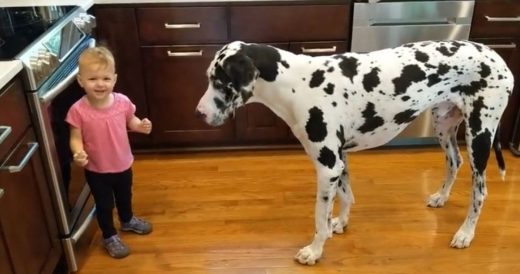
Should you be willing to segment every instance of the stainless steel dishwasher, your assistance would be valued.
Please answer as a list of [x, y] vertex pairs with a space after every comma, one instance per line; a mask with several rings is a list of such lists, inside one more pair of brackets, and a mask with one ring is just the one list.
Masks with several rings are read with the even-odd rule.
[[[437, 0], [433, 1], [413, 0], [356, 0], [354, 4], [352, 29], [351, 52], [367, 52], [387, 48], [395, 47], [406, 43], [427, 40], [468, 40], [474, 6], [474, 0]], [[438, 143], [433, 130], [431, 116], [431, 111], [426, 110], [399, 135], [387, 145], [421, 145]]]

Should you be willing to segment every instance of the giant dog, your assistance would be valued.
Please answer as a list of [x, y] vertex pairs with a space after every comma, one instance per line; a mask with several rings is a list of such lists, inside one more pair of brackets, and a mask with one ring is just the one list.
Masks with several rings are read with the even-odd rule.
[[[249, 102], [262, 102], [287, 123], [313, 162], [317, 173], [317, 188], [315, 212], [315, 234], [312, 243], [300, 250], [294, 258], [301, 263], [312, 265], [321, 257], [325, 241], [335, 232], [342, 233], [347, 224], [351, 205], [354, 201], [346, 168], [345, 152], [362, 150], [385, 144], [399, 133], [424, 110], [431, 108], [434, 128], [446, 156], [446, 177], [438, 191], [430, 196], [426, 204], [431, 207], [442, 207], [448, 198], [462, 160], [456, 141], [456, 135], [459, 124], [464, 120], [466, 127], [465, 137], [472, 173], [472, 188], [471, 199], [466, 218], [452, 239], [451, 246], [458, 248], [467, 248], [474, 237], [475, 230], [487, 192], [485, 177], [486, 165], [493, 143], [497, 144], [495, 135], [501, 117], [513, 88], [513, 76], [505, 63], [497, 53], [484, 45], [466, 41], [426, 41], [406, 44], [399, 47], [366, 53], [349, 53], [317, 57], [296, 54], [269, 46], [236, 41], [226, 45], [216, 54], [207, 71], [209, 85], [195, 110], [209, 125], [216, 126], [221, 125], [235, 109]], [[338, 217], [331, 218], [334, 196], [339, 195], [340, 209]], [[497, 155], [501, 156], [499, 147], [495, 147]]]

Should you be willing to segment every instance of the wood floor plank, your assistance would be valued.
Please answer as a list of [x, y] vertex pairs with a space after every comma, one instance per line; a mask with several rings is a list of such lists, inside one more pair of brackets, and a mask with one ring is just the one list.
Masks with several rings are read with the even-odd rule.
[[131, 247], [132, 254], [123, 260], [111, 259], [101, 246], [99, 232], [91, 244], [85, 264], [81, 266], [80, 274], [197, 273], [221, 274], [356, 273], [520, 273], [520, 160], [504, 149], [504, 154], [508, 168], [505, 181], [501, 181], [494, 157], [490, 159], [487, 173], [488, 195], [478, 226], [476, 236], [470, 248], [459, 250], [448, 247], [451, 239], [463, 220], [468, 208], [471, 178], [467, 161], [463, 164], [449, 200], [444, 208], [435, 209], [424, 206], [426, 198], [438, 188], [444, 176], [444, 156], [438, 148], [417, 149], [382, 149], [350, 154], [348, 162], [355, 200], [347, 231], [342, 235], [336, 235], [326, 243], [323, 257], [316, 266], [301, 266], [292, 259], [298, 249], [309, 243], [314, 232], [315, 174], [312, 164], [302, 150], [246, 151], [170, 154], [137, 155], [134, 167], [134, 211], [154, 223], [154, 232], [146, 236], [125, 233], [120, 236]]

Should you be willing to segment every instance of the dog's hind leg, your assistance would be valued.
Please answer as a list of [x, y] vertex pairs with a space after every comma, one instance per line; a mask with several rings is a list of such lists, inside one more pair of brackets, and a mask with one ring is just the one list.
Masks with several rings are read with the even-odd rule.
[[446, 176], [442, 185], [437, 191], [428, 198], [427, 205], [430, 207], [442, 207], [448, 199], [458, 171], [462, 163], [461, 155], [457, 143], [457, 130], [463, 118], [459, 108], [453, 104], [449, 103], [442, 103], [432, 108], [432, 113], [434, 129], [440, 144], [445, 153]]
[[297, 261], [303, 264], [312, 265], [321, 257], [325, 242], [332, 234], [332, 220], [331, 215], [334, 196], [338, 181], [345, 167], [344, 163], [337, 153], [341, 145], [338, 145], [331, 149], [327, 146], [323, 146], [316, 151], [306, 148], [315, 165], [317, 176], [317, 189], [315, 209], [315, 227], [316, 231], [312, 243], [299, 250], [295, 257]]
[[466, 111], [470, 115], [465, 115], [466, 129], [466, 138], [469, 160], [470, 160], [472, 175], [472, 190], [470, 203], [465, 220], [454, 236], [451, 242], [451, 247], [462, 248], [468, 247], [473, 239], [477, 223], [480, 216], [485, 197], [487, 196], [486, 175], [486, 169], [487, 163], [501, 112], [497, 112], [487, 105], [494, 105], [485, 101], [483, 96], [477, 98], [468, 106]]
[[[347, 167], [346, 168], [342, 172], [337, 184], [336, 193], [339, 198], [339, 209], [338, 216], [332, 219], [332, 229], [334, 233], [341, 234], [343, 233], [345, 228], [348, 224], [349, 215], [351, 206], [354, 202], [354, 198], [349, 179]], [[344, 161], [346, 167], [347, 165], [347, 161], [346, 156], [343, 156]]]

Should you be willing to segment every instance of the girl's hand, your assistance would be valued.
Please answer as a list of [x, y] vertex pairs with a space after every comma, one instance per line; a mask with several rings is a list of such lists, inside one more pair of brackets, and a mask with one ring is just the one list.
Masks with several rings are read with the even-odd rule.
[[82, 151], [78, 152], [73, 155], [73, 159], [76, 164], [81, 167], [83, 167], [88, 164], [88, 156], [85, 151]]
[[152, 128], [152, 124], [150, 120], [146, 118], [143, 118], [140, 123], [139, 126], [141, 132], [147, 134], [149, 134], [151, 132]]

